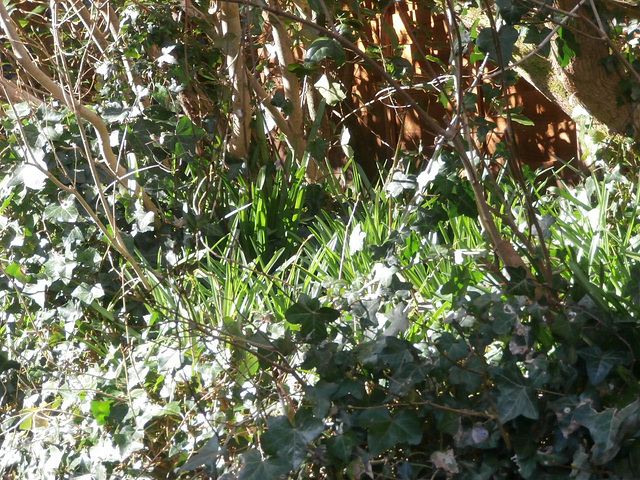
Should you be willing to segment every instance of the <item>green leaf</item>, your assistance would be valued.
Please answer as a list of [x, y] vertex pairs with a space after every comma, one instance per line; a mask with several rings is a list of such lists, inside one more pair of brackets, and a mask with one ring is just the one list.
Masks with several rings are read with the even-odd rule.
[[403, 395], [409, 392], [411, 387], [425, 380], [430, 372], [433, 368], [433, 365], [426, 364], [424, 363], [418, 364], [414, 362], [404, 363], [404, 364], [394, 372], [391, 383], [389, 388], [391, 392], [398, 394]]
[[478, 392], [482, 384], [482, 375], [478, 372], [482, 372], [483, 364], [477, 356], [473, 356], [465, 363], [464, 368], [454, 365], [449, 372], [449, 380], [452, 384], [457, 385], [464, 391], [470, 394]]
[[220, 454], [219, 442], [217, 434], [214, 434], [206, 444], [201, 449], [179, 468], [177, 472], [178, 475], [185, 472], [192, 470], [206, 464], [214, 464], [217, 458]]
[[556, 39], [556, 44], [557, 46], [556, 53], [560, 62], [560, 65], [564, 68], [570, 63], [571, 59], [581, 54], [581, 49], [580, 44], [576, 39], [572, 31], [564, 27], [559, 29]]
[[608, 408], [601, 412], [595, 412], [590, 401], [580, 405], [574, 411], [573, 418], [587, 428], [596, 444], [594, 450], [598, 458], [594, 457], [594, 464], [601, 465], [613, 458], [626, 438], [636, 434], [639, 422], [638, 417], [640, 410], [640, 399], [621, 409]]
[[533, 126], [536, 124], [535, 123], [525, 116], [521, 114], [517, 114], [513, 113], [510, 116], [511, 120], [522, 125], [529, 126]]
[[334, 39], [327, 37], [319, 37], [308, 47], [305, 57], [305, 61], [313, 63], [317, 63], [329, 57], [332, 60], [339, 66], [345, 63], [346, 57], [344, 50], [341, 44]]
[[287, 70], [288, 70], [295, 74], [298, 78], [303, 79], [307, 76], [313, 74], [317, 69], [316, 65], [310, 64], [292, 64], [287, 66]]
[[0, 373], [4, 373], [4, 372], [9, 370], [10, 369], [20, 369], [21, 365], [17, 362], [13, 360], [9, 360], [6, 354], [5, 353], [0, 351]]
[[520, 2], [516, 0], [496, 0], [496, 3], [499, 9], [499, 13], [508, 25], [513, 25], [518, 23], [522, 17], [528, 10], [528, 8]]
[[512, 26], [508, 25], [504, 25], [500, 30], [498, 34], [498, 40], [500, 47], [501, 58], [499, 60], [494, 38], [493, 32], [491, 28], [484, 28], [479, 34], [476, 40], [477, 47], [482, 51], [489, 54], [491, 60], [495, 63], [500, 65], [504, 65], [508, 64], [512, 57], [513, 48], [518, 38], [518, 31]]
[[104, 291], [100, 283], [98, 283], [91, 286], [85, 284], [81, 284], [76, 287], [71, 294], [71, 296], [77, 298], [87, 305], [92, 304], [95, 300], [104, 296]]
[[614, 367], [625, 364], [630, 361], [630, 356], [628, 352], [612, 351], [604, 351], [596, 345], [582, 349], [577, 354], [585, 360], [589, 379], [592, 385], [596, 386], [600, 384]]
[[346, 95], [338, 82], [331, 82], [327, 76], [323, 75], [314, 85], [320, 94], [325, 100], [328, 105], [334, 105], [345, 99]]
[[298, 468], [306, 456], [307, 445], [317, 438], [324, 428], [324, 423], [320, 420], [312, 416], [303, 414], [304, 410], [299, 412], [295, 417], [302, 416], [300, 423], [294, 427], [286, 416], [281, 416], [269, 419], [267, 423], [267, 432], [262, 435], [261, 439], [261, 443], [265, 453], [285, 459], [289, 462], [292, 469]]
[[521, 267], [504, 267], [509, 276], [509, 280], [507, 283], [507, 293], [514, 295], [523, 295], [532, 298], [535, 296], [535, 283], [532, 279], [528, 277], [525, 268]]
[[73, 261], [62, 255], [54, 253], [50, 256], [48, 260], [44, 265], [44, 273], [48, 280], [52, 282], [56, 280], [60, 280], [67, 285], [73, 278], [73, 271], [77, 266], [77, 262]]
[[335, 394], [339, 387], [338, 383], [331, 383], [324, 380], [320, 380], [313, 386], [305, 387], [305, 400], [309, 402], [313, 405], [313, 414], [319, 417], [323, 417], [327, 415], [331, 406], [332, 400], [332, 396]]
[[443, 433], [447, 433], [453, 436], [458, 433], [461, 423], [461, 418], [459, 414], [455, 412], [445, 411], [443, 412], [439, 412], [440, 417], [438, 421], [437, 429]]
[[344, 434], [332, 436], [327, 441], [327, 449], [328, 453], [347, 463], [350, 459], [354, 448], [358, 443], [357, 437], [353, 431], [349, 431]]
[[[524, 43], [531, 44], [538, 46], [551, 33], [551, 29], [544, 27], [539, 30], [533, 27], [528, 27], [525, 34]], [[551, 49], [551, 42], [547, 42], [545, 46], [540, 50], [539, 54], [544, 57], [548, 57], [550, 53]]]
[[133, 217], [135, 220], [135, 224], [137, 232], [142, 233], [152, 231], [154, 230], [154, 219], [155, 217], [153, 211], [147, 211], [140, 205], [136, 205], [136, 209]]
[[536, 420], [539, 416], [535, 390], [528, 385], [527, 381], [517, 369], [516, 364], [509, 364], [503, 368], [498, 367], [490, 369], [498, 387], [499, 393], [497, 404], [501, 422], [505, 423], [519, 415]]
[[23, 284], [28, 282], [30, 277], [25, 276], [22, 272], [22, 266], [19, 264], [14, 262], [5, 268], [5, 273], [10, 276], [14, 278]]
[[394, 372], [404, 364], [412, 361], [414, 357], [412, 353], [414, 347], [411, 343], [404, 340], [393, 337], [384, 337], [379, 340], [366, 346], [360, 355], [361, 361], [368, 366], [381, 369], [389, 366]]
[[498, 335], [504, 335], [511, 332], [512, 329], [519, 317], [520, 309], [514, 301], [510, 303], [499, 303], [493, 306], [490, 310], [493, 320], [491, 325], [494, 332]]
[[108, 124], [113, 123], [118, 123], [120, 124], [125, 122], [131, 111], [130, 109], [117, 102], [112, 102], [101, 112], [101, 116]]
[[252, 450], [242, 456], [242, 467], [238, 476], [238, 480], [284, 480], [290, 470], [289, 462], [285, 459], [279, 458], [263, 460], [260, 454], [257, 450]]
[[273, 95], [270, 103], [275, 106], [281, 109], [286, 115], [290, 115], [293, 110], [293, 105], [289, 99], [285, 98], [284, 94], [280, 91], [276, 91]]
[[65, 202], [51, 204], [46, 207], [44, 211], [45, 218], [51, 219], [60, 222], [67, 222], [71, 223], [75, 222], [78, 218], [79, 213], [73, 200], [63, 201]]
[[416, 413], [409, 410], [403, 410], [395, 417], [392, 416], [387, 408], [375, 408], [364, 411], [357, 420], [357, 424], [368, 429], [368, 442], [370, 453], [373, 457], [392, 448], [397, 444], [402, 444], [415, 445], [421, 442], [422, 436], [420, 428], [421, 423]]
[[285, 313], [285, 317], [287, 321], [293, 324], [301, 325], [299, 333], [304, 340], [318, 342], [327, 339], [327, 325], [331, 322], [335, 321], [340, 315], [339, 311], [326, 307], [319, 307], [319, 303], [317, 299], [310, 299], [301, 297], [298, 303], [291, 306]]
[[114, 400], [100, 401], [95, 400], [91, 401], [90, 408], [92, 414], [97, 421], [98, 425], [104, 425], [109, 417], [111, 410], [111, 405]]

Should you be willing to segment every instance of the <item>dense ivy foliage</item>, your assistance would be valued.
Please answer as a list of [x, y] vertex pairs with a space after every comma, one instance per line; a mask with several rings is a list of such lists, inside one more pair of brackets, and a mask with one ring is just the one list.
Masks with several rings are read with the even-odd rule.
[[[212, 478], [228, 480], [325, 479], [640, 479], [640, 330], [640, 237], [638, 173], [627, 166], [638, 159], [629, 140], [606, 138], [584, 124], [582, 144], [597, 174], [561, 188], [540, 184], [533, 171], [497, 180], [486, 169], [478, 180], [462, 172], [466, 154], [449, 138], [426, 163], [424, 152], [396, 151], [393, 167], [379, 183], [365, 177], [353, 161], [348, 130], [336, 115], [345, 96], [339, 81], [319, 74], [352, 62], [344, 40], [356, 40], [360, 27], [385, 11], [384, 1], [350, 14], [337, 3], [308, 2], [322, 26], [332, 8], [336, 28], [324, 36], [291, 18], [294, 7], [281, 12], [295, 46], [305, 46], [305, 56], [287, 69], [320, 96], [315, 118], [304, 119], [308, 141], [301, 157], [298, 144], [273, 125], [278, 112], [291, 116], [295, 107], [282, 93], [263, 101], [253, 85], [250, 150], [242, 159], [230, 154], [236, 93], [225, 53], [232, 39], [217, 30], [218, 13], [204, 14], [208, 5], [115, 1], [113, 16], [74, 4], [58, 18], [46, 4], [22, 2], [9, 8], [16, 22], [33, 41], [36, 63], [101, 117], [124, 177], [109, 163], [99, 129], [79, 105], [46, 96], [19, 102], [4, 96], [0, 123], [0, 471], [3, 478], [90, 479]], [[479, 58], [508, 61], [523, 22], [535, 21], [522, 5], [500, 0], [496, 7], [504, 25], [497, 37], [503, 48], [496, 48], [492, 27], [461, 30], [469, 51]], [[279, 90], [281, 78], [272, 78], [274, 57], [256, 53], [277, 21], [245, 3], [242, 28], [252, 56], [252, 74], [269, 90]], [[476, 182], [501, 235], [525, 261], [521, 267], [505, 264], [487, 230]], [[311, 158], [324, 160], [333, 147], [348, 157], [343, 170], [312, 184], [304, 167]], [[410, 66], [401, 56], [370, 47], [366, 52], [384, 65], [391, 79], [406, 81]], [[18, 54], [2, 55], [3, 80], [22, 68]], [[574, 56], [569, 33], [562, 32], [565, 56]], [[37, 92], [24, 77], [17, 78], [23, 92]], [[500, 97], [501, 86], [487, 84], [486, 93]], [[158, 211], [151, 210], [140, 192], [148, 194]]]

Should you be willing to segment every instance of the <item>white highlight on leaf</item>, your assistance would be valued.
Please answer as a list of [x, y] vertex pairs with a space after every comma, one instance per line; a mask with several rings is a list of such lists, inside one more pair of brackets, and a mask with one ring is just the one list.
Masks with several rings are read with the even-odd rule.
[[339, 83], [335, 82], [331, 82], [326, 75], [323, 75], [314, 85], [320, 94], [325, 100], [328, 105], [334, 105], [346, 98], [346, 95], [342, 89]]
[[174, 45], [166, 47], [162, 47], [162, 55], [156, 60], [158, 65], [162, 66], [164, 64], [174, 65], [178, 63], [174, 56], [170, 53], [177, 47]]
[[366, 238], [366, 232], [362, 232], [362, 228], [360, 223], [358, 223], [353, 230], [349, 238], [349, 254], [352, 255], [362, 250], [364, 246], [364, 241]]
[[372, 272], [374, 276], [374, 282], [378, 282], [381, 287], [387, 287], [392, 283], [393, 275], [399, 270], [395, 267], [388, 267], [382, 263], [378, 263], [374, 265]]
[[430, 456], [430, 460], [435, 464], [436, 468], [441, 469], [449, 475], [459, 473], [459, 469], [456, 462], [453, 450], [450, 449], [446, 451], [436, 451]]

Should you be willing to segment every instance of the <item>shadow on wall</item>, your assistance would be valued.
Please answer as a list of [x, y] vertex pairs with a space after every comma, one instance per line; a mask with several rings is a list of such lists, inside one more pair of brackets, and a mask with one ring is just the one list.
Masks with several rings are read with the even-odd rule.
[[[356, 63], [342, 80], [352, 95], [345, 101], [346, 107], [358, 112], [347, 119], [344, 124], [353, 132], [351, 142], [355, 159], [371, 179], [377, 176], [381, 165], [389, 167], [397, 145], [403, 150], [420, 151], [427, 159], [434, 150], [435, 135], [424, 128], [414, 111], [398, 103], [396, 94], [384, 95], [384, 82], [364, 66]], [[571, 166], [561, 171], [563, 178], [569, 180], [575, 176], [575, 171], [586, 171], [585, 167], [578, 161], [575, 123], [564, 111], [523, 78], [508, 89], [508, 99], [510, 107], [522, 107], [521, 114], [534, 124], [528, 125], [512, 122], [515, 139], [515, 147], [519, 161], [533, 170], [543, 168], [559, 168], [568, 162]], [[450, 51], [444, 18], [420, 7], [414, 2], [394, 2], [387, 8], [383, 20], [375, 19], [362, 35], [362, 47], [380, 46], [389, 60], [392, 55], [392, 40], [388, 33], [388, 26], [392, 26], [400, 46], [404, 44], [403, 58], [413, 64], [413, 85], [425, 85], [444, 73], [437, 61], [445, 65], [450, 63]], [[506, 120], [491, 109], [489, 103], [483, 100], [481, 89], [477, 87], [478, 99], [476, 107], [481, 116], [498, 125], [477, 148], [488, 158], [495, 154], [500, 143], [505, 141]], [[437, 93], [413, 88], [410, 93], [432, 117], [446, 124], [453, 112], [437, 101]], [[473, 78], [473, 68], [466, 68], [464, 79], [470, 83]], [[439, 60], [428, 60], [429, 56]]]

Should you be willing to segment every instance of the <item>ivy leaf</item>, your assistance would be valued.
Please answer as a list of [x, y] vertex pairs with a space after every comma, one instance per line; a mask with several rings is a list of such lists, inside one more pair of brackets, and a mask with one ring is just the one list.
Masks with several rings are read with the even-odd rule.
[[347, 432], [347, 433], [330, 437], [327, 441], [327, 449], [328, 453], [347, 463], [350, 460], [353, 449], [358, 443], [355, 433], [352, 431]]
[[23, 284], [28, 282], [30, 277], [25, 276], [22, 270], [22, 266], [18, 263], [14, 262], [6, 267], [4, 272], [9, 276], [14, 278]]
[[513, 25], [518, 23], [522, 17], [528, 10], [528, 8], [517, 1], [511, 0], [496, 0], [496, 3], [498, 6], [500, 14], [505, 21], [509, 25]]
[[44, 265], [44, 275], [51, 281], [60, 280], [67, 285], [73, 278], [73, 272], [77, 265], [77, 262], [73, 261], [65, 256], [54, 252]]
[[510, 117], [512, 121], [525, 126], [534, 126], [535, 124], [534, 122], [522, 114], [512, 113]]
[[17, 362], [13, 360], [9, 360], [6, 354], [5, 353], [0, 351], [0, 373], [4, 373], [6, 371], [13, 368], [14, 369], [20, 369], [21, 365]]
[[154, 213], [151, 211], [146, 211], [141, 205], [137, 204], [135, 212], [133, 216], [135, 223], [135, 231], [138, 233], [143, 233], [155, 230], [154, 229]]
[[108, 124], [113, 123], [124, 123], [132, 110], [117, 102], [110, 102], [102, 111], [101, 116]]
[[313, 404], [313, 412], [315, 416], [322, 417], [326, 416], [329, 411], [333, 394], [338, 390], [339, 384], [328, 382], [324, 380], [320, 380], [312, 387], [305, 387], [306, 394], [305, 399]]
[[383, 337], [374, 343], [367, 346], [360, 356], [363, 363], [372, 367], [377, 367], [381, 369], [387, 366], [391, 368], [394, 372], [404, 364], [412, 362], [414, 358], [412, 353], [414, 347], [410, 342], [394, 337]]
[[104, 297], [104, 290], [101, 284], [98, 283], [92, 286], [81, 284], [76, 287], [71, 294], [72, 297], [77, 298], [84, 303], [88, 305], [92, 304], [94, 300]]
[[509, 276], [509, 280], [507, 284], [507, 293], [514, 295], [523, 295], [532, 298], [535, 296], [535, 284], [533, 280], [527, 277], [526, 270], [522, 267], [504, 267]]
[[396, 394], [404, 394], [408, 393], [411, 387], [425, 380], [430, 372], [433, 368], [433, 366], [425, 363], [418, 364], [418, 363], [411, 362], [403, 364], [392, 376], [392, 382], [390, 385], [390, 391]]
[[368, 442], [370, 453], [373, 457], [392, 448], [398, 443], [413, 445], [419, 444], [422, 438], [422, 433], [419, 427], [421, 423], [416, 413], [409, 410], [403, 410], [397, 417], [392, 417], [388, 409], [384, 408], [377, 408], [364, 411], [357, 420], [359, 425], [368, 428]]
[[335, 40], [328, 37], [319, 37], [308, 47], [305, 57], [306, 62], [317, 63], [328, 57], [334, 61], [339, 66], [343, 64], [346, 59], [346, 55], [341, 44]]
[[338, 82], [331, 82], [327, 76], [323, 75], [314, 85], [320, 94], [325, 100], [327, 104], [332, 106], [347, 98], [345, 93]]
[[534, 389], [529, 386], [526, 380], [518, 370], [515, 364], [509, 364], [507, 367], [490, 369], [496, 381], [499, 391], [499, 397], [497, 401], [498, 410], [501, 422], [505, 423], [520, 415], [532, 419], [536, 420], [539, 416], [536, 398]]
[[298, 426], [293, 426], [287, 416], [281, 416], [269, 419], [267, 423], [267, 432], [262, 435], [261, 440], [262, 447], [266, 453], [285, 459], [289, 462], [292, 469], [298, 468], [305, 458], [306, 454], [307, 445], [317, 438], [324, 428], [324, 423], [320, 420], [308, 414], [303, 414], [304, 410], [299, 412], [296, 418], [302, 417]]
[[498, 335], [504, 335], [510, 332], [519, 317], [520, 311], [519, 307], [514, 303], [501, 303], [493, 306], [490, 311], [492, 318], [493, 316], [492, 327], [493, 331]]
[[[539, 30], [533, 27], [531, 27], [526, 29], [526, 34], [524, 39], [524, 43], [536, 45], [540, 45], [551, 32], [552, 31], [548, 27], [544, 27]], [[544, 57], [548, 57], [550, 53], [551, 49], [551, 42], [547, 42], [544, 47], [539, 51], [540, 55]]]
[[636, 401], [619, 410], [612, 408], [608, 408], [601, 412], [595, 412], [590, 401], [578, 406], [575, 411], [573, 417], [588, 429], [595, 443], [593, 453], [594, 464], [601, 465], [612, 459], [618, 451], [622, 443], [629, 434], [636, 434], [638, 425], [638, 415], [640, 411], [640, 400]]
[[257, 450], [252, 450], [242, 456], [242, 468], [238, 476], [238, 480], [284, 480], [290, 470], [289, 462], [285, 459], [279, 458], [263, 460], [260, 454]]
[[614, 351], [608, 351], [604, 352], [600, 347], [594, 345], [580, 350], [577, 354], [585, 360], [589, 379], [592, 385], [596, 386], [604, 380], [613, 367], [627, 363], [630, 359], [628, 352]]
[[563, 27], [558, 30], [556, 41], [557, 48], [556, 53], [560, 62], [561, 67], [565, 67], [570, 63], [571, 59], [581, 54], [580, 44], [576, 39], [574, 34], [570, 30]]
[[340, 314], [338, 311], [327, 307], [319, 307], [319, 303], [317, 299], [310, 299], [307, 297], [301, 297], [299, 301], [288, 309], [285, 313], [285, 318], [289, 323], [300, 325], [300, 336], [307, 341], [316, 342], [320, 342], [327, 338], [327, 324], [339, 318]]
[[491, 28], [484, 28], [479, 34], [476, 40], [477, 47], [483, 52], [489, 54], [490, 58], [494, 63], [504, 65], [508, 64], [512, 57], [513, 49], [519, 35], [517, 30], [512, 25], [504, 25], [500, 30], [498, 34], [498, 40], [500, 47], [501, 58], [499, 61], [494, 38], [493, 32]]
[[78, 218], [79, 213], [73, 200], [67, 201], [57, 204], [51, 204], [45, 207], [44, 214], [46, 218], [54, 220], [58, 222], [66, 222], [71, 223], [75, 222]]
[[219, 442], [217, 434], [214, 434], [211, 438], [201, 449], [179, 468], [178, 474], [192, 470], [208, 463], [214, 463], [220, 454]]
[[102, 401], [94, 400], [96, 401], [91, 401], [90, 408], [92, 414], [97, 421], [98, 425], [105, 425], [107, 418], [110, 416], [112, 400]]

